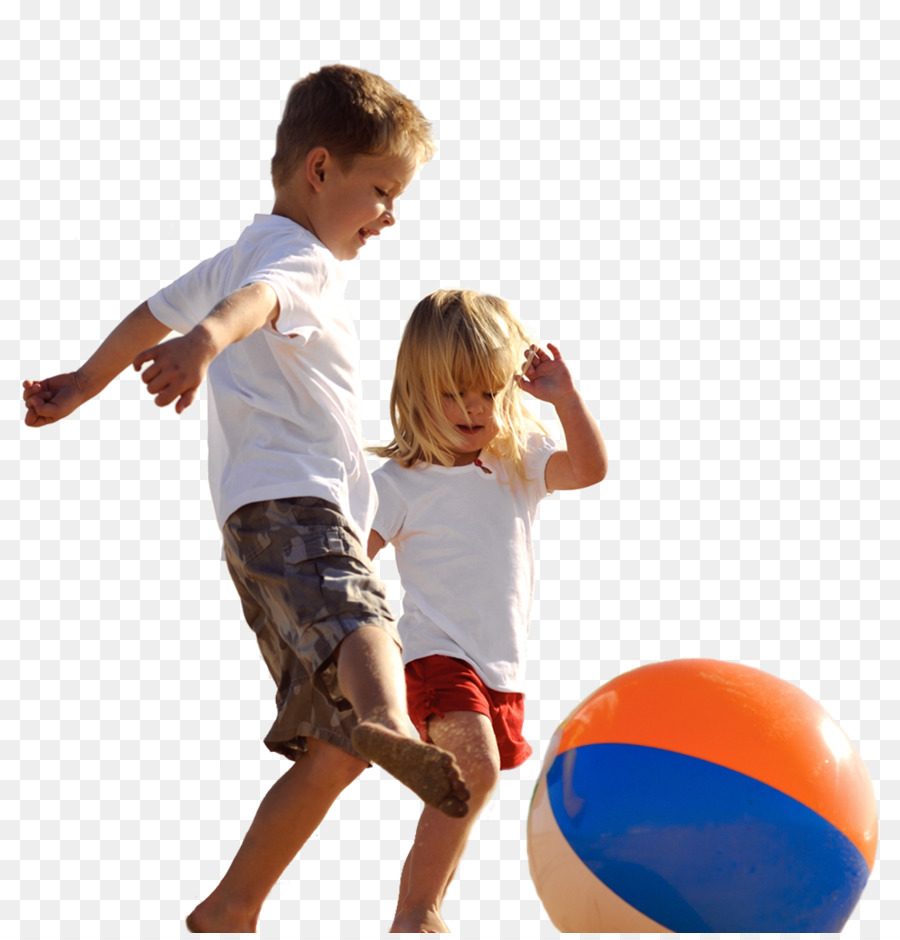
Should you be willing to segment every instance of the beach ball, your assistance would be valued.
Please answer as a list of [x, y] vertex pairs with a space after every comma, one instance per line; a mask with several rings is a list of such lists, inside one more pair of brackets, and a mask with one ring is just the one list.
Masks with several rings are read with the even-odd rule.
[[561, 932], [838, 932], [854, 910], [872, 869], [876, 852], [878, 821], [872, 782], [853, 744], [820, 705], [794, 685], [752, 667], [714, 660], [686, 659], [646, 665], [612, 679], [581, 703], [554, 733], [534, 794], [526, 827], [529, 865], [536, 890], [552, 922]]

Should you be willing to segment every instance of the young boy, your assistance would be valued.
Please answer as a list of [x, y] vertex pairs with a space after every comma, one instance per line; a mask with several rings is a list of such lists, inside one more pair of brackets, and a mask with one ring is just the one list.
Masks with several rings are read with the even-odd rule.
[[[288, 96], [272, 162], [275, 203], [271, 215], [258, 215], [233, 246], [204, 262], [143, 303], [121, 322], [79, 370], [37, 382], [25, 381], [26, 424], [38, 427], [58, 421], [99, 392], [131, 362], [160, 407], [174, 402], [178, 414], [191, 404], [204, 377], [209, 376], [210, 486], [230, 572], [277, 688], [278, 715], [265, 744], [295, 762], [268, 792], [230, 868], [216, 889], [187, 917], [188, 928], [196, 932], [254, 932], [262, 904], [282, 872], [317, 827], [338, 795], [373, 760], [432, 805], [455, 818], [466, 814], [468, 794], [451, 754], [414, 739], [407, 715], [398, 635], [380, 582], [375, 578], [362, 543], [374, 515], [375, 495], [360, 442], [356, 333], [342, 306], [343, 282], [338, 262], [354, 258], [366, 241], [394, 223], [394, 203], [433, 152], [429, 125], [416, 107], [380, 77], [345, 66], [328, 66], [298, 82]], [[184, 335], [161, 343], [172, 329]]]

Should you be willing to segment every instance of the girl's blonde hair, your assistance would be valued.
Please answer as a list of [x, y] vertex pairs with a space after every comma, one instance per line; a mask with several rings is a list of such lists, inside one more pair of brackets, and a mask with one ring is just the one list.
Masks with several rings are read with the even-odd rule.
[[422, 462], [453, 466], [455, 456], [451, 444], [457, 433], [444, 415], [441, 402], [443, 394], [452, 394], [465, 411], [459, 392], [468, 388], [494, 392], [494, 420], [499, 432], [486, 449], [511, 461], [517, 473], [524, 477], [523, 455], [526, 436], [531, 429], [543, 430], [522, 405], [520, 390], [514, 379], [531, 339], [503, 299], [469, 290], [438, 290], [419, 302], [408, 321], [400, 344], [389, 406], [395, 438], [386, 446], [369, 448], [371, 452], [409, 467]]

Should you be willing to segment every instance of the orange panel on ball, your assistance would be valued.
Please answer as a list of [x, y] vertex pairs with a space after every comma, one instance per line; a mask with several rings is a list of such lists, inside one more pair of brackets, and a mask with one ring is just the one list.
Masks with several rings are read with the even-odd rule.
[[713, 762], [758, 780], [794, 798], [828, 820], [856, 845], [872, 869], [877, 843], [877, 811], [870, 778], [856, 750], [839, 727], [816, 701], [788, 682], [751, 667], [716, 660], [686, 659], [647, 665], [618, 676], [589, 697], [562, 723], [559, 752], [586, 744], [617, 743], [659, 748]]

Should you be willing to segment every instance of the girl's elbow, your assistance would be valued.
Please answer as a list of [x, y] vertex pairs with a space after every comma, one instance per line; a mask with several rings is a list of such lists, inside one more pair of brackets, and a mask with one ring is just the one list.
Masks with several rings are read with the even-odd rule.
[[608, 462], [604, 459], [593, 468], [592, 478], [589, 485], [594, 485], [603, 481], [606, 477], [608, 469]]
[[597, 484], [603, 481], [606, 476], [608, 467], [606, 463], [602, 463], [585, 470], [579, 475], [576, 488], [583, 489]]

